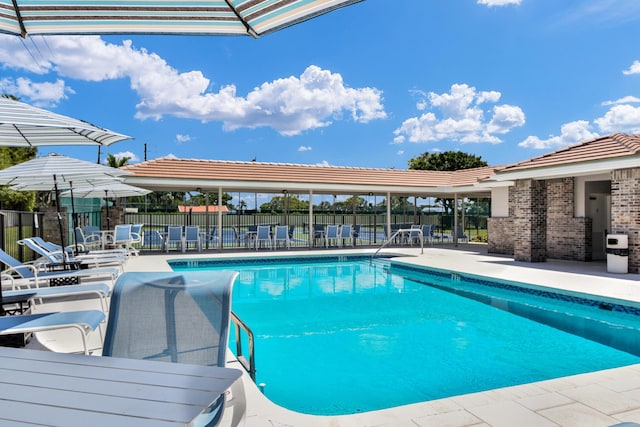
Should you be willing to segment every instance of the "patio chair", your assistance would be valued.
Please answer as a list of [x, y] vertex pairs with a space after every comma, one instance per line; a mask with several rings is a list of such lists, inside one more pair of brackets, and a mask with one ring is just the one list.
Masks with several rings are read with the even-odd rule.
[[133, 247], [133, 243], [134, 237], [132, 233], [132, 224], [119, 224], [115, 226], [113, 235], [106, 235], [106, 243], [107, 247], [118, 248], [122, 248], [127, 250], [129, 254], [138, 255], [139, 251]]
[[[164, 362], [226, 367], [231, 307], [232, 287], [239, 273], [232, 271], [203, 272], [158, 272], [126, 273], [121, 276], [114, 287], [102, 356], [148, 360]], [[226, 410], [233, 410], [233, 418], [244, 416], [244, 391], [241, 379], [232, 385], [231, 399], [226, 399], [223, 393], [202, 416], [207, 418], [198, 420], [197, 425], [215, 426]]]
[[433, 244], [433, 225], [431, 224], [424, 224], [426, 225], [422, 225], [422, 228], [423, 242], [426, 242], [430, 244]]
[[339, 240], [338, 225], [328, 225], [327, 224], [324, 238], [326, 247], [329, 247], [330, 243], [331, 242], [332, 242], [334, 246], [338, 246], [339, 242]]
[[[92, 268], [75, 270], [55, 271], [48, 271], [44, 270], [44, 266], [41, 262], [27, 263], [23, 263], [13, 257], [0, 248], [0, 262], [4, 263], [8, 268], [2, 271], [3, 278], [6, 275], [22, 280], [26, 286], [34, 286], [37, 288], [47, 283], [51, 286], [61, 284], [77, 284], [83, 279], [97, 280], [102, 279], [110, 280], [113, 285], [120, 272], [120, 268]], [[18, 281], [14, 281], [14, 286], [19, 286], [23, 284]]]
[[144, 224], [132, 224], [131, 231], [131, 245], [139, 245], [141, 248], [144, 244], [144, 235], [142, 231]]
[[279, 225], [275, 227], [275, 232], [273, 238], [273, 244], [274, 248], [277, 248], [279, 242], [282, 242], [287, 249], [290, 249], [290, 241], [288, 231], [288, 227], [285, 225], [281, 226]]
[[417, 224], [412, 224], [409, 233], [407, 237], [408, 242], [412, 247], [414, 243], [419, 244], [421, 241], [424, 242], [422, 233], [421, 226]]
[[186, 226], [185, 229], [184, 242], [183, 240], [184, 247], [183, 251], [188, 249], [190, 243], [194, 244], [195, 248], [200, 252], [202, 251], [202, 237], [198, 226]]
[[346, 239], [348, 246], [353, 246], [353, 240], [352, 225], [350, 224], [345, 224], [340, 227], [339, 240], [338, 239], [339, 246], [345, 246], [345, 241]]
[[359, 239], [360, 241], [361, 228], [361, 224], [356, 224], [353, 229], [352, 235], [353, 235], [354, 241], [356, 244]]
[[168, 252], [173, 245], [177, 249], [179, 244], [181, 252], [185, 251], [184, 245], [184, 241], [182, 231], [182, 226], [169, 226], [167, 229], [167, 234], [165, 242], [165, 251]]
[[102, 248], [103, 242], [101, 236], [93, 234], [87, 236], [79, 226], [74, 229], [74, 234], [75, 242], [80, 246], [82, 251], [94, 249]]
[[259, 248], [261, 243], [266, 243], [271, 250], [273, 248], [272, 244], [271, 233], [271, 227], [267, 225], [257, 225], [256, 235], [254, 243], [256, 251]]
[[92, 331], [99, 330], [102, 342], [102, 332], [99, 327], [106, 317], [104, 312], [100, 310], [84, 310], [82, 311], [54, 312], [46, 313], [16, 315], [0, 317], [0, 335], [6, 335], [30, 333], [34, 333], [55, 330], [72, 328], [80, 332], [83, 346], [84, 354], [89, 354], [89, 349], [87, 343], [87, 335]]
[[318, 239], [320, 242], [320, 246], [325, 246], [324, 238], [325, 236], [325, 226], [321, 224], [314, 224], [313, 227], [313, 232], [314, 246], [318, 246]]
[[458, 225], [456, 229], [455, 236], [456, 237], [458, 242], [463, 241], [469, 242], [469, 238], [468, 237], [465, 233], [462, 225]]

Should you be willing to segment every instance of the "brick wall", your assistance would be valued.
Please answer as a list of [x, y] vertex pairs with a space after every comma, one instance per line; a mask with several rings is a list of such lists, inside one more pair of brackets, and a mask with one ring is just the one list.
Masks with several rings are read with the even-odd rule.
[[513, 214], [514, 208], [514, 191], [512, 187], [509, 187], [508, 194], [508, 217], [492, 217], [488, 218], [488, 253], [492, 253], [512, 255], [514, 254], [514, 218]]
[[[42, 226], [43, 234], [43, 239], [57, 244], [62, 244], [61, 240], [57, 209], [56, 207], [44, 207], [39, 210], [43, 213], [43, 222]], [[61, 207], [61, 217], [65, 245], [69, 245], [68, 221], [67, 208], [65, 207]]]
[[518, 261], [533, 262], [543, 262], [547, 259], [546, 246], [546, 204], [547, 202], [545, 181], [539, 181], [529, 179], [516, 181], [514, 188], [514, 219], [513, 223], [515, 232], [514, 247], [514, 259]]
[[574, 218], [574, 178], [563, 178], [547, 181], [546, 185], [547, 201], [547, 208], [546, 249], [548, 258], [584, 261], [590, 261], [592, 257], [592, 230], [590, 218]]
[[640, 262], [640, 168], [618, 170], [612, 171], [611, 192], [611, 208], [612, 234], [627, 234], [629, 239], [629, 271], [635, 273], [639, 273]]

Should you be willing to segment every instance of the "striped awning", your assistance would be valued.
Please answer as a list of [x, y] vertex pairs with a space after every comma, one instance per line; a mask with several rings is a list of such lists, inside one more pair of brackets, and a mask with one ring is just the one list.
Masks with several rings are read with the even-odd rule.
[[94, 0], [0, 0], [0, 32], [23, 36], [34, 35], [126, 34], [240, 35], [258, 37], [363, 0]]
[[61, 115], [20, 102], [6, 98], [0, 97], [0, 146], [31, 147], [65, 145], [102, 145], [106, 146], [123, 140], [132, 139], [131, 137], [96, 126], [84, 121]]

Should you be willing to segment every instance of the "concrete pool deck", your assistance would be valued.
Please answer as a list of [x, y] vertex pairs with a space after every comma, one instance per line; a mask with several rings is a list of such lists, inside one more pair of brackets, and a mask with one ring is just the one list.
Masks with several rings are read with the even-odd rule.
[[[347, 416], [311, 416], [290, 411], [269, 401], [247, 375], [243, 378], [247, 395], [246, 427], [300, 426], [337, 427], [387, 426], [449, 426], [453, 427], [474, 426], [610, 426], [624, 422], [640, 423], [640, 364], [631, 366], [458, 396]], [[609, 299], [621, 299], [640, 304], [640, 274], [607, 274], [605, 262], [585, 263], [553, 260], [543, 263], [526, 263], [513, 261], [513, 257], [486, 255], [486, 245], [462, 244], [457, 248], [443, 246], [427, 247], [422, 255], [419, 248], [390, 248], [382, 252], [401, 255], [397, 260], [408, 263], [478, 275], [527, 283], [575, 292], [597, 295]], [[170, 271], [166, 259], [253, 256], [295, 256], [309, 254], [372, 253], [374, 249], [341, 250], [233, 252], [147, 254], [133, 258], [126, 264], [126, 271]]]

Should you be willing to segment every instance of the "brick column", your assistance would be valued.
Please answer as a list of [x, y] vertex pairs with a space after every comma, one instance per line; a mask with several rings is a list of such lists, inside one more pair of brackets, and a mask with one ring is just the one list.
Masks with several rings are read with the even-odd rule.
[[609, 233], [616, 234], [624, 234], [628, 235], [629, 243], [629, 271], [633, 273], [638, 273], [640, 268], [640, 168], [618, 170], [612, 171], [611, 190], [611, 221], [612, 229]]
[[547, 225], [546, 216], [546, 202], [547, 202], [545, 181], [528, 180], [517, 180], [514, 187], [514, 219], [513, 223], [514, 233], [514, 257], [516, 261], [537, 262], [546, 262], [546, 229]]
[[[43, 239], [57, 244], [61, 244], [60, 229], [58, 220], [57, 207], [45, 207], [40, 210], [43, 214], [42, 226], [43, 234]], [[67, 207], [61, 207], [61, 214], [63, 231], [66, 245], [70, 244], [68, 229], [67, 212]]]

